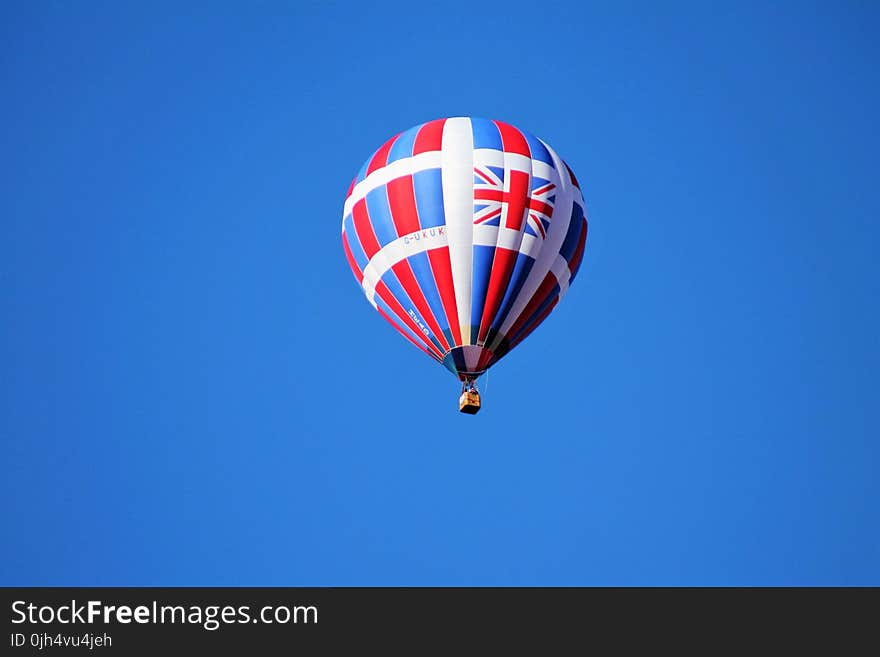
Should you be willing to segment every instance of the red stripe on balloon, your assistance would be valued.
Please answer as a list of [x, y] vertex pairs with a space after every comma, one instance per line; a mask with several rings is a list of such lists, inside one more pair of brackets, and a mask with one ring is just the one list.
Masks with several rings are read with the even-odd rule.
[[488, 368], [489, 364], [493, 360], [494, 356], [493, 352], [487, 349], [483, 349], [482, 351], [476, 367], [477, 371], [482, 371]]
[[451, 264], [448, 246], [428, 250], [428, 255], [433, 275], [447, 320], [455, 345], [462, 345], [462, 340], [453, 283]]
[[398, 279], [412, 302], [440, 343], [444, 350], [448, 350], [450, 347], [428, 304], [409, 263], [407, 260], [403, 260], [392, 266], [393, 272], [397, 275]]
[[387, 189], [390, 211], [398, 236], [409, 234], [421, 230], [414, 193], [413, 177], [409, 175], [391, 180], [387, 185]]
[[375, 253], [379, 251], [380, 247], [371, 224], [367, 210], [365, 198], [354, 204], [352, 212], [356, 234], [368, 260], [372, 258]]
[[446, 119], [438, 119], [424, 124], [420, 129], [416, 137], [413, 148], [413, 156], [423, 152], [441, 150], [443, 129]]
[[388, 154], [392, 146], [399, 136], [398, 134], [383, 144], [375, 154], [371, 160], [366, 173], [367, 176], [376, 170], [386, 166]]
[[482, 344], [485, 340], [488, 332], [499, 309], [500, 304], [504, 297], [517, 256], [519, 252], [498, 247], [495, 251], [478, 334], [477, 344]]
[[568, 264], [568, 267], [572, 277], [577, 271], [581, 263], [584, 252], [588, 228], [586, 220], [584, 218], [579, 238], [578, 244]]
[[515, 336], [522, 327], [548, 297], [549, 297], [558, 281], [552, 271], [547, 273], [541, 284], [527, 304], [525, 308], [506, 334], [510, 336]]
[[497, 120], [493, 123], [498, 127], [502, 140], [504, 151], [515, 153], [529, 157], [531, 156], [527, 141], [523, 134], [515, 127], [506, 123]]

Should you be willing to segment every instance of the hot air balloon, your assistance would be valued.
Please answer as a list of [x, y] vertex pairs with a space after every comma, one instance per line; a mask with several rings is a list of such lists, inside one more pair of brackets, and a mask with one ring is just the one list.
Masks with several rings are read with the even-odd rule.
[[418, 125], [389, 139], [366, 161], [350, 184], [343, 207], [342, 242], [346, 259], [368, 301], [404, 338], [456, 375], [462, 384], [458, 410], [474, 415], [481, 407], [475, 380], [519, 344], [548, 316], [573, 282], [582, 260], [588, 230], [582, 193], [574, 173], [549, 145], [523, 130], [503, 122], [481, 118], [459, 117], [434, 120]]

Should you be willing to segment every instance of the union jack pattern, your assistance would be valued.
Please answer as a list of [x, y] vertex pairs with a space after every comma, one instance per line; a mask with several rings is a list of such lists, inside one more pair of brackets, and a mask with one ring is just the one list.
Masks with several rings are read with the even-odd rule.
[[478, 166], [474, 168], [474, 216], [473, 221], [474, 225], [484, 224], [498, 226], [501, 219], [503, 198], [503, 170], [499, 171], [496, 167]]

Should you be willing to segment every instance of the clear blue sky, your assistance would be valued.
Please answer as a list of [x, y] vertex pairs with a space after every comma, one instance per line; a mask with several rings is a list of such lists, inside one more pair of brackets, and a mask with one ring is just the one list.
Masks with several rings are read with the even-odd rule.
[[[880, 391], [878, 116], [880, 112], [880, 8], [873, 2], [571, 3], [416, 3], [385, 4], [5, 2], [0, 9], [1, 152], [0, 165], [0, 431], [2, 442], [0, 584], [13, 585], [880, 585]], [[591, 227], [583, 267], [569, 294], [543, 326], [491, 371], [480, 415], [457, 413], [457, 380], [408, 344], [375, 313], [357, 289], [340, 247], [341, 209], [348, 184], [365, 158], [392, 134], [435, 117], [480, 115], [513, 123], [548, 141], [571, 165], [584, 187]]]

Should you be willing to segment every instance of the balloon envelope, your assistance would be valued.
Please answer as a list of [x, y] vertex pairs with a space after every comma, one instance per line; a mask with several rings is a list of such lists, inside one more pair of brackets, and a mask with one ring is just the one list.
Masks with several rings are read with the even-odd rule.
[[435, 120], [414, 127], [388, 140], [365, 162], [349, 187], [343, 209], [342, 240], [345, 256], [367, 299], [405, 338], [463, 380], [478, 377], [529, 335], [550, 313], [573, 282], [583, 257], [587, 230], [583, 196], [573, 172], [551, 147], [529, 133], [503, 122], [479, 118], [457, 117]]

